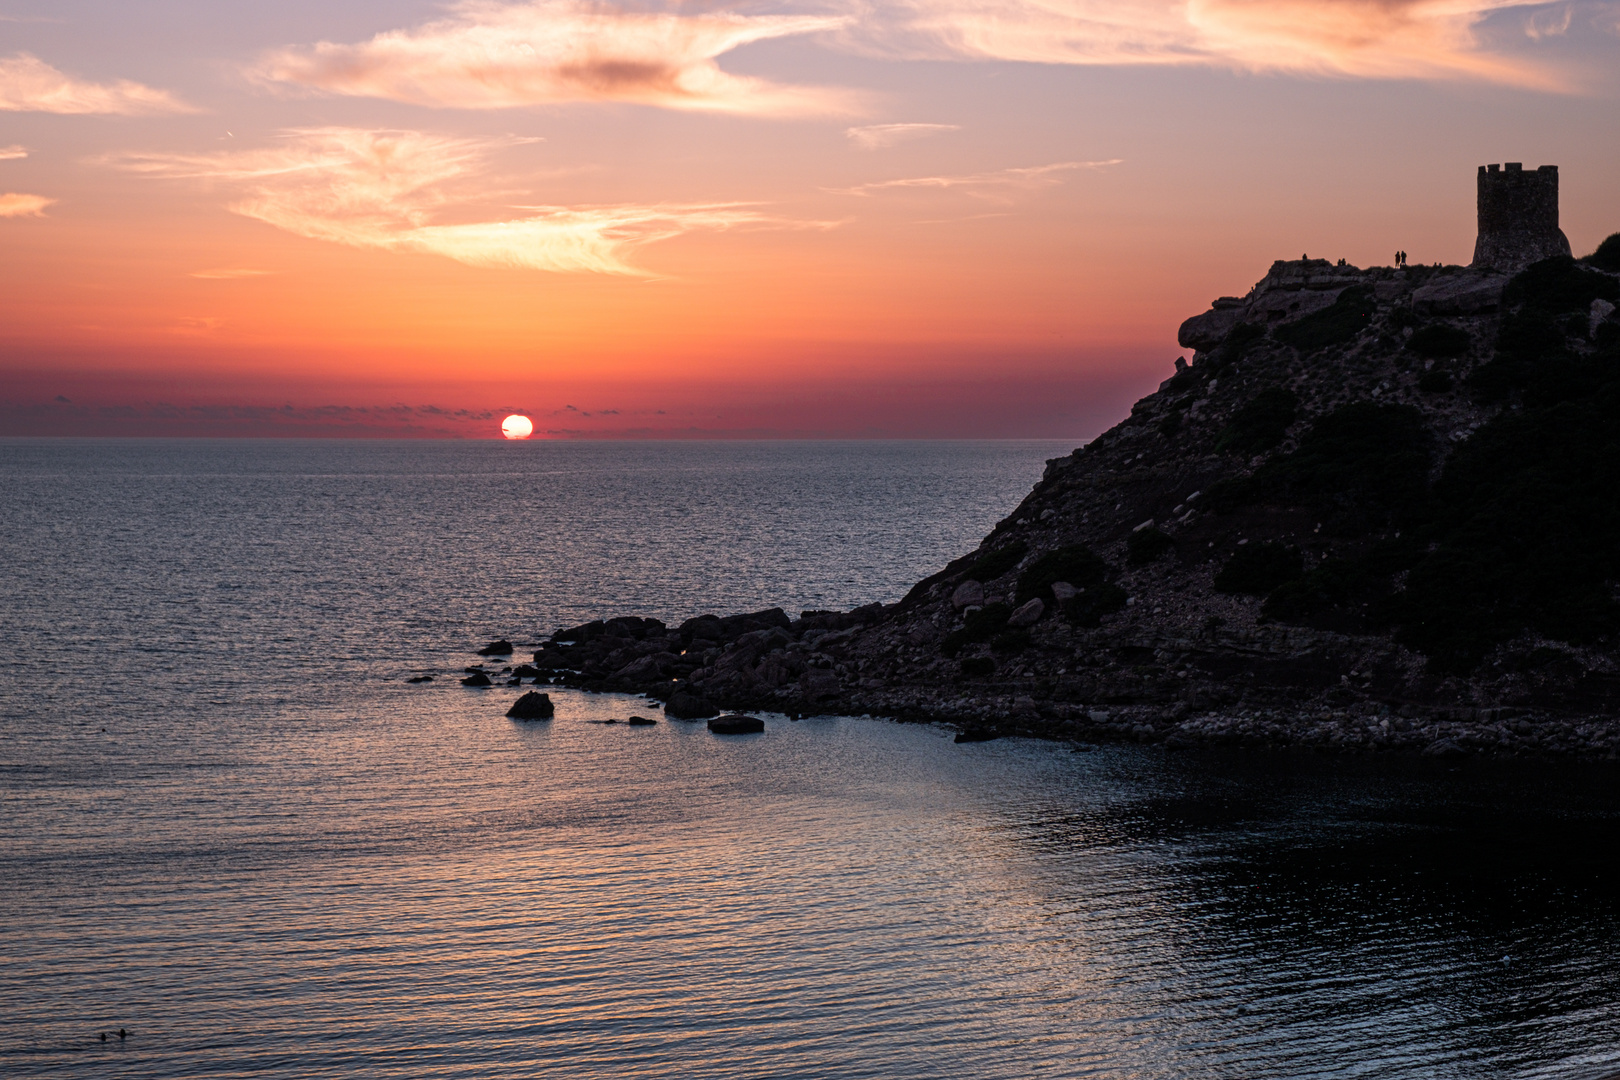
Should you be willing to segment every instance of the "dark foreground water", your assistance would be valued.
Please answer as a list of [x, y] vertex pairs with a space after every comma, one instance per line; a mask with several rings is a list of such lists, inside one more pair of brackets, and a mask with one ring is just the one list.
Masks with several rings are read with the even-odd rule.
[[1620, 1067], [1620, 800], [1610, 770], [1482, 769], [1115, 749], [1087, 753], [1018, 740], [956, 747], [944, 731], [850, 718], [768, 719], [764, 735], [725, 739], [677, 722], [637, 729], [588, 723], [636, 711], [636, 700], [561, 692], [551, 724], [520, 726], [501, 717], [515, 691], [402, 682], [420, 668], [452, 673], [490, 635], [527, 638], [593, 614], [840, 606], [898, 597], [910, 581], [970, 548], [1065, 446], [1034, 444], [440, 444], [0, 442], [0, 1074], [108, 1076], [667, 1077], [1597, 1077]]

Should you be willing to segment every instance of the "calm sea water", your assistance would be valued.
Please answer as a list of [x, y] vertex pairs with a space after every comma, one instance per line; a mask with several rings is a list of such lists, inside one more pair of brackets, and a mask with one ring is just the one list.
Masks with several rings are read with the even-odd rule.
[[1610, 770], [1457, 768], [1115, 748], [1086, 753], [1017, 739], [958, 747], [940, 730], [841, 717], [769, 722], [764, 735], [725, 739], [677, 722], [637, 729], [588, 723], [635, 711], [636, 700], [561, 692], [553, 723], [521, 726], [501, 716], [515, 691], [403, 683], [415, 670], [455, 671], [490, 636], [527, 640], [592, 615], [846, 606], [900, 596], [911, 581], [970, 548], [1067, 446], [1048, 444], [448, 444], [14, 441], [0, 446], [0, 1073], [19, 1076], [732, 1077], [1595, 1077], [1620, 1068], [1620, 803]]

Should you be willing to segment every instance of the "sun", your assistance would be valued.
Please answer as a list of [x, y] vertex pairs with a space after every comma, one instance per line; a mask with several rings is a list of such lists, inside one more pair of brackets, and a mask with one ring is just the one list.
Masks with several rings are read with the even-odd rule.
[[533, 431], [533, 425], [529, 417], [519, 414], [508, 415], [502, 422], [501, 431], [504, 437], [511, 440], [526, 439], [530, 437]]

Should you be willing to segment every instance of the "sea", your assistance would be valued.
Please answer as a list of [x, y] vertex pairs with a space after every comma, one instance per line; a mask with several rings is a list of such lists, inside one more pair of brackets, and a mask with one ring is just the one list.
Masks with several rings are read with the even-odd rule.
[[[854, 716], [764, 717], [763, 734], [727, 737], [663, 717], [638, 698], [558, 690], [550, 723], [506, 720], [516, 688], [468, 689], [457, 679], [480, 645], [505, 636], [524, 654], [556, 629], [597, 617], [843, 608], [900, 598], [911, 583], [972, 548], [1070, 445], [1044, 442], [436, 442], [0, 440], [0, 1073], [8, 1077], [1129, 1078], [1593, 1078], [1620, 1072], [1620, 775], [1603, 765], [1405, 761], [1004, 740], [958, 746], [947, 729]], [[642, 712], [654, 726], [593, 723]]]

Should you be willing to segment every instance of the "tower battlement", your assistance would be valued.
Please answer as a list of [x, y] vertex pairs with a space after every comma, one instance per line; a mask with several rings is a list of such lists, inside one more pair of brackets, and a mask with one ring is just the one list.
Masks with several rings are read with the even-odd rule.
[[1525, 172], [1521, 163], [1511, 162], [1501, 166], [1495, 164], [1479, 166], [1477, 183], [1478, 234], [1472, 266], [1514, 272], [1542, 259], [1571, 253], [1569, 242], [1559, 227], [1558, 166], [1547, 165]]

